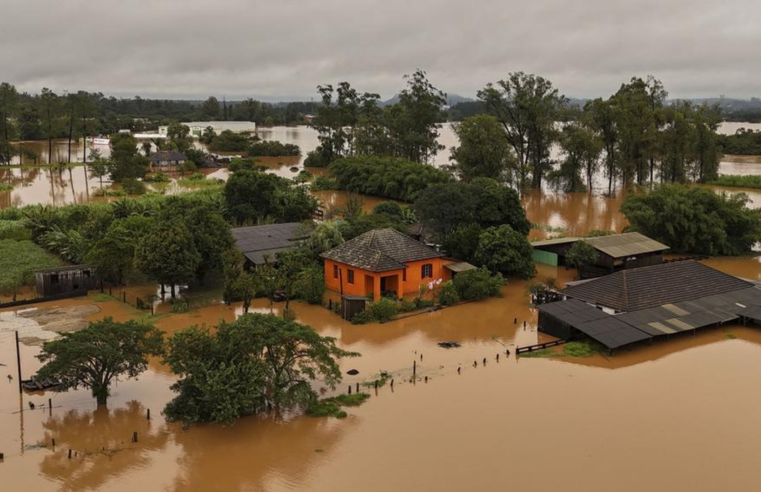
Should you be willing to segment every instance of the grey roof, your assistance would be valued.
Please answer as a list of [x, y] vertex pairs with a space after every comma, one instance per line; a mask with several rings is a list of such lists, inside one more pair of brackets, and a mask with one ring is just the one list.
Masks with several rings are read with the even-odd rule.
[[757, 306], [749, 306], [740, 310], [738, 314], [746, 318], [752, 319], [757, 322], [761, 322], [761, 306], [755, 305]]
[[477, 267], [467, 262], [458, 262], [445, 265], [443, 266], [453, 272], [458, 273], [477, 269]]
[[751, 288], [752, 284], [699, 263], [689, 260], [624, 270], [583, 283], [567, 287], [561, 291], [564, 295], [594, 304], [625, 312], [638, 310], [686, 301]]
[[295, 223], [272, 224], [266, 225], [236, 228], [232, 229], [237, 248], [250, 260], [255, 264], [263, 264], [265, 255], [270, 256], [270, 260], [274, 262], [276, 253], [296, 248], [298, 239], [303, 239], [304, 235], [300, 234], [301, 223]]
[[761, 289], [753, 287], [699, 298], [691, 300], [644, 309], [618, 315], [620, 320], [642, 331], [654, 336], [666, 335], [695, 329], [735, 320], [740, 316], [754, 313], [753, 306], [761, 304]]
[[533, 247], [540, 247], [574, 243], [581, 240], [585, 241], [591, 245], [597, 250], [602, 253], [617, 259], [651, 253], [661, 252], [669, 249], [669, 247], [648, 237], [636, 232], [630, 233], [616, 234], [604, 236], [581, 238], [577, 237], [565, 237], [536, 241], [531, 243]]
[[387, 228], [370, 231], [346, 242], [321, 255], [324, 258], [328, 259], [369, 271], [379, 272], [402, 269], [406, 267], [406, 263], [416, 261], [442, 257], [442, 254], [427, 246], [392, 228]]
[[669, 247], [637, 232], [586, 238], [584, 240], [601, 252], [614, 258], [623, 258], [650, 253], [661, 252], [669, 249]]
[[183, 153], [176, 151], [159, 151], [151, 154], [150, 158], [151, 162], [174, 161], [184, 161], [188, 159]]
[[610, 315], [588, 304], [574, 299], [562, 301], [539, 305], [537, 309], [554, 317], [580, 331], [602, 344], [611, 349], [615, 349], [625, 345], [649, 339], [649, 335], [619, 320], [617, 316]]
[[534, 241], [530, 242], [533, 247], [537, 247], [554, 245], [570, 243], [575, 242], [583, 238], [575, 237], [561, 237], [557, 238]]

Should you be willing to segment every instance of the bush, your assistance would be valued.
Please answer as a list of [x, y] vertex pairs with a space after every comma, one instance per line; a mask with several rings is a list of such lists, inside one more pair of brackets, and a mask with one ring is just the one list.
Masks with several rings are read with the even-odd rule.
[[388, 322], [393, 316], [399, 312], [399, 307], [396, 301], [386, 298], [381, 298], [380, 300], [371, 304], [369, 310], [373, 319], [380, 322]]
[[535, 274], [535, 264], [532, 257], [533, 253], [533, 248], [524, 235], [516, 231], [509, 225], [505, 224], [497, 227], [491, 227], [483, 231], [479, 237], [478, 246], [475, 253], [475, 261], [482, 266], [488, 266], [491, 270], [500, 272], [509, 275], [527, 279]]
[[255, 167], [252, 160], [248, 159], [234, 158], [228, 166], [228, 170], [233, 173], [241, 171], [254, 171]]
[[373, 210], [373, 214], [383, 214], [390, 215], [396, 217], [402, 218], [403, 213], [402, 208], [398, 203], [390, 201], [384, 201], [375, 206]]
[[167, 174], [160, 172], [154, 173], [149, 173], [144, 177], [143, 181], [148, 182], [162, 183], [169, 182], [171, 178]]
[[341, 158], [330, 164], [329, 169], [337, 184], [338, 189], [410, 202], [415, 200], [425, 189], [434, 184], [449, 183], [453, 177], [447, 172], [429, 165], [417, 163], [403, 159], [386, 157], [363, 156]]
[[447, 281], [441, 285], [440, 289], [438, 293], [438, 299], [440, 304], [446, 306], [450, 306], [456, 304], [460, 302], [460, 296], [453, 282], [454, 281]]
[[335, 180], [325, 176], [319, 176], [311, 183], [311, 189], [315, 191], [324, 190], [334, 190], [338, 189], [338, 185]]
[[251, 157], [261, 156], [264, 157], [299, 156], [301, 155], [301, 151], [298, 145], [292, 144], [284, 144], [278, 141], [260, 141], [249, 146], [247, 150], [247, 155]]
[[129, 195], [142, 195], [146, 193], [146, 187], [144, 183], [136, 179], [131, 178], [127, 178], [122, 181], [121, 185], [123, 190]]
[[246, 135], [235, 133], [229, 130], [223, 130], [220, 134], [213, 137], [210, 144], [208, 146], [209, 150], [217, 152], [240, 152], [246, 150], [250, 142], [250, 138]]
[[596, 249], [589, 243], [583, 240], [575, 242], [568, 250], [566, 256], [566, 264], [572, 267], [580, 269], [587, 266], [595, 264], [598, 260], [599, 255]]
[[31, 239], [31, 231], [27, 229], [23, 222], [19, 220], [0, 220], [0, 240], [6, 239], [10, 239], [18, 241]]
[[330, 164], [319, 151], [310, 151], [307, 155], [307, 157], [304, 162], [304, 166], [307, 167], [322, 168], [326, 167]]
[[201, 181], [206, 180], [206, 176], [205, 174], [196, 172], [197, 173], [193, 173], [189, 178], [190, 180], [195, 181]]
[[454, 278], [453, 283], [461, 300], [478, 300], [501, 295], [501, 289], [505, 282], [501, 274], [492, 275], [487, 269], [482, 268], [459, 273]]
[[669, 246], [672, 252], [711, 255], [737, 255], [751, 250], [761, 238], [761, 210], [747, 208], [749, 200], [746, 194], [729, 195], [715, 193], [710, 189], [677, 185], [661, 185], [649, 193], [638, 195], [627, 195], [621, 207], [621, 211], [630, 223], [629, 230], [639, 232]]

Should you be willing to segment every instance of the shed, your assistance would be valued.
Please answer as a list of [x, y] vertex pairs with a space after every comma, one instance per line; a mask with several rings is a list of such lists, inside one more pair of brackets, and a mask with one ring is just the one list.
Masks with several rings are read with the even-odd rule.
[[368, 297], [352, 295], [342, 295], [341, 310], [341, 317], [347, 321], [351, 321], [355, 315], [365, 310]]
[[291, 250], [298, 246], [298, 241], [304, 239], [309, 236], [303, 231], [301, 223], [293, 222], [294, 223], [272, 224], [231, 229], [237, 247], [253, 265], [260, 266], [267, 262], [274, 263], [278, 253]]
[[663, 253], [670, 247], [637, 232], [585, 238], [571, 237], [551, 239], [533, 242], [534, 258], [537, 262], [554, 266], [565, 264], [565, 258], [569, 249], [577, 242], [582, 240], [594, 247], [598, 254], [598, 258], [595, 264], [585, 268], [580, 273], [582, 278], [594, 278], [621, 270], [655, 265], [663, 263]]
[[187, 159], [187, 157], [183, 153], [176, 151], [157, 151], [149, 157], [151, 167], [170, 168], [182, 166]]
[[95, 267], [88, 265], [75, 265], [71, 266], [56, 267], [35, 271], [36, 286], [38, 295], [46, 297], [49, 296], [79, 291], [85, 291], [97, 288], [98, 284], [98, 280]]

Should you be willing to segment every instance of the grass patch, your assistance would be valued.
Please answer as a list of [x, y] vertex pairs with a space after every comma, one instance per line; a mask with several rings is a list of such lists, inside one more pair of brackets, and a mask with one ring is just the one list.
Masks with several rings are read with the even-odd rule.
[[739, 187], [761, 189], [761, 175], [720, 175], [717, 179], [709, 182], [706, 184], [733, 187]]
[[521, 353], [519, 357], [538, 358], [565, 357], [572, 357], [581, 358], [590, 357], [604, 352], [604, 347], [598, 343], [590, 340], [574, 341], [562, 345], [562, 351], [555, 350], [555, 348], [551, 347], [531, 352]]
[[543, 349], [530, 352], [521, 353], [519, 356], [522, 358], [546, 358], [555, 357], [561, 355], [553, 348], [547, 348]]
[[9, 191], [13, 190], [13, 186], [9, 184], [4, 183], [0, 183], [0, 192]]
[[115, 301], [118, 300], [114, 297], [108, 294], [104, 293], [100, 293], [95, 296], [94, 301], [95, 302], [102, 302]]
[[354, 407], [359, 406], [369, 399], [370, 395], [366, 393], [356, 393], [354, 394], [345, 394], [317, 401], [306, 410], [307, 415], [313, 417], [325, 417], [346, 418], [348, 414], [341, 407]]
[[572, 357], [590, 357], [604, 351], [603, 346], [593, 341], [586, 340], [584, 341], [574, 341], [566, 343], [563, 347], [563, 352], [565, 356]]
[[177, 181], [178, 185], [188, 188], [206, 188], [221, 187], [224, 185], [224, 181], [220, 179], [215, 178], [207, 179], [196, 179], [190, 178], [181, 179]]
[[728, 339], [735, 339], [738, 337], [732, 333], [725, 333], [725, 337]]

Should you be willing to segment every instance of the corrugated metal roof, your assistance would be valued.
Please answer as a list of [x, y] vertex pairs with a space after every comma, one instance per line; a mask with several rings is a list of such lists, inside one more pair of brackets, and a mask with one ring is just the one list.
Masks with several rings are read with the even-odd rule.
[[598, 250], [605, 254], [614, 258], [624, 258], [632, 256], [663, 251], [669, 249], [669, 247], [648, 237], [636, 232], [588, 238], [583, 239]]
[[532, 241], [531, 244], [533, 247], [542, 246], [546, 246], [562, 244], [571, 243], [578, 241], [583, 238], [575, 237], [561, 237], [559, 238], [548, 239], [544, 240]]
[[459, 262], [455, 263], [451, 263], [443, 266], [453, 272], [458, 273], [477, 269], [477, 267], [467, 262]]

